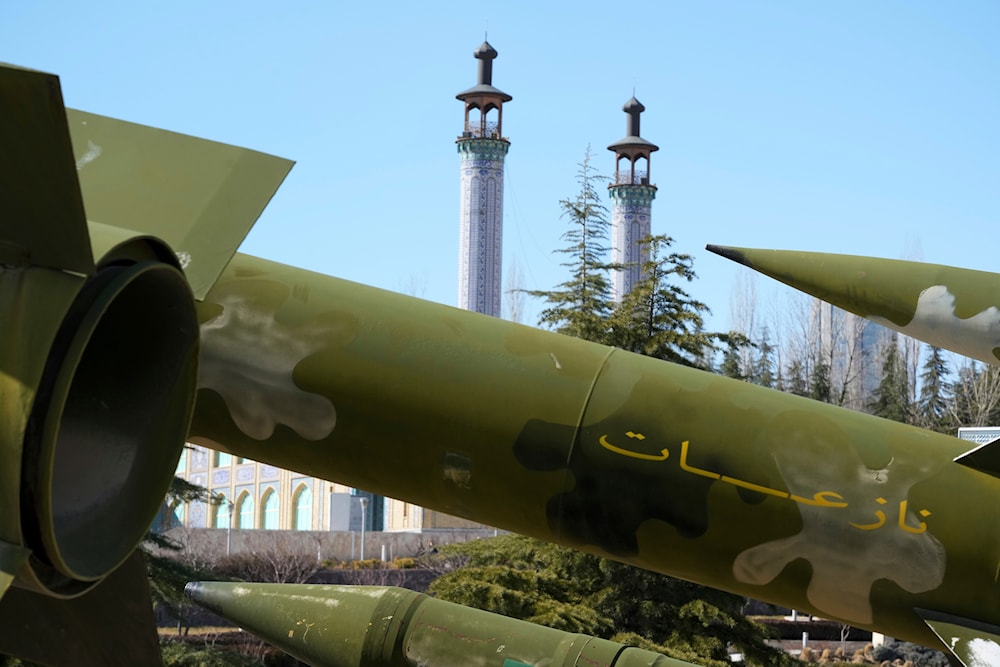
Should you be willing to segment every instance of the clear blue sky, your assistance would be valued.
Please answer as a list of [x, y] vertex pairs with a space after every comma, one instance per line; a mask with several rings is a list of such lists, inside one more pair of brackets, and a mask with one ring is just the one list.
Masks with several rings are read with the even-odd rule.
[[462, 129], [463, 108], [453, 95], [476, 83], [474, 52], [487, 32], [500, 57], [494, 62], [494, 84], [515, 97], [505, 108], [504, 130], [511, 140], [505, 194], [505, 263], [520, 263], [529, 289], [548, 289], [566, 277], [554, 250], [565, 227], [557, 202], [576, 193], [575, 169], [589, 143], [600, 171], [613, 172], [613, 157], [604, 147], [626, 134], [622, 105], [634, 91], [646, 107], [641, 134], [661, 147], [650, 167], [659, 192], [653, 206], [653, 231], [674, 236], [677, 250], [693, 253], [699, 278], [689, 290], [713, 308], [712, 328], [728, 329], [730, 291], [740, 269], [702, 249], [708, 243], [902, 257], [988, 270], [995, 269], [1000, 205], [1000, 3], [919, 1], [757, 2], [370, 2], [8, 2], [0, 26], [0, 60], [60, 74], [65, 100], [73, 107], [274, 153], [298, 163], [242, 248], [245, 252], [454, 305], [457, 299], [458, 159], [453, 141]]

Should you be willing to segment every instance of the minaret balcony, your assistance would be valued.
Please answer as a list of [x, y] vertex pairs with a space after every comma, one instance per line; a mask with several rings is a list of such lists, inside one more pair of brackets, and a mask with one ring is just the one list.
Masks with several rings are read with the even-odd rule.
[[630, 171], [625, 171], [617, 172], [613, 180], [612, 185], [650, 185], [648, 172], [644, 170], [635, 170], [634, 172]]
[[487, 139], [501, 139], [498, 122], [469, 122], [465, 124], [464, 131], [461, 138], [466, 139], [476, 138]]

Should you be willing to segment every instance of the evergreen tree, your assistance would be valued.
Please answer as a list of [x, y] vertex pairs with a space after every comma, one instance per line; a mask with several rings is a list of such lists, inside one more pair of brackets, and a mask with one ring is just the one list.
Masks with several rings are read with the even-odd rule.
[[773, 357], [775, 350], [774, 346], [770, 344], [770, 334], [766, 327], [762, 330], [760, 340], [755, 344], [756, 352], [753, 358], [748, 378], [751, 383], [770, 388], [775, 388], [777, 381], [774, 374], [775, 365]]
[[[622, 300], [610, 317], [606, 343], [633, 352], [689, 366], [702, 367], [718, 341], [727, 341], [733, 338], [734, 334], [713, 334], [703, 330], [704, 315], [710, 311], [705, 304], [692, 298], [683, 288], [670, 281], [674, 279], [690, 282], [695, 278], [690, 255], [667, 251], [674, 241], [668, 236], [658, 235], [638, 241], [649, 249], [650, 258], [642, 268], [643, 277]], [[741, 342], [740, 338], [732, 340], [737, 344]]]
[[885, 348], [882, 367], [882, 379], [867, 406], [873, 415], [904, 423], [910, 423], [911, 417], [911, 407], [909, 399], [909, 386], [906, 368], [896, 342], [894, 338]]
[[928, 356], [924, 364], [920, 379], [920, 394], [917, 408], [919, 425], [924, 428], [944, 433], [950, 432], [952, 427], [949, 421], [949, 412], [950, 386], [947, 380], [950, 373], [947, 361], [941, 348], [932, 345], [928, 350]]
[[[146, 535], [140, 546], [144, 552], [149, 580], [150, 590], [154, 605], [159, 605], [176, 619], [183, 620], [191, 608], [189, 601], [183, 593], [187, 582], [203, 579], [213, 579], [218, 578], [214, 572], [197, 567], [178, 558], [183, 546], [167, 535], [151, 530]], [[170, 513], [178, 506], [198, 501], [212, 506], [220, 501], [205, 488], [175, 475], [172, 481], [165, 499], [166, 506]]]
[[595, 186], [606, 178], [597, 175], [591, 164], [591, 151], [589, 145], [576, 177], [580, 188], [575, 198], [560, 201], [564, 217], [570, 222], [570, 228], [562, 237], [569, 245], [556, 251], [567, 256], [567, 260], [562, 264], [571, 270], [571, 278], [550, 291], [528, 291], [530, 295], [544, 299], [548, 305], [540, 314], [540, 324], [560, 333], [596, 342], [605, 342], [608, 329], [607, 320], [613, 308], [608, 273], [612, 266], [606, 261], [608, 236], [610, 224], [607, 217], [607, 208], [602, 204]]
[[832, 392], [831, 370], [829, 364], [823, 359], [817, 358], [813, 366], [813, 371], [809, 383], [809, 389], [808, 396], [815, 400], [828, 403], [831, 402]]
[[735, 379], [744, 380], [745, 376], [740, 365], [740, 357], [737, 345], [731, 344], [724, 349], [721, 365], [717, 371], [723, 376]]
[[786, 370], [784, 381], [784, 390], [795, 395], [802, 396], [809, 396], [809, 389], [806, 380], [805, 370], [801, 361], [797, 359], [793, 359], [789, 364]]
[[429, 589], [439, 598], [573, 632], [580, 632], [640, 646], [698, 664], [725, 667], [730, 644], [745, 654], [749, 665], [787, 665], [793, 663], [782, 652], [766, 645], [766, 630], [740, 614], [743, 598], [522, 536], [508, 535], [502, 537], [444, 546], [436, 557], [446, 559], [447, 573], [435, 580]]

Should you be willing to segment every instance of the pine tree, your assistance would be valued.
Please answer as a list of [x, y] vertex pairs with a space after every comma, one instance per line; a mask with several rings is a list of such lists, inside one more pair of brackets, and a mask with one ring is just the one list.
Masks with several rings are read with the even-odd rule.
[[787, 367], [784, 380], [784, 390], [795, 395], [802, 396], [809, 396], [809, 388], [806, 380], [805, 369], [801, 361], [797, 359], [793, 359]]
[[808, 396], [815, 400], [828, 403], [831, 402], [832, 392], [831, 370], [829, 364], [823, 359], [817, 359], [813, 366], [813, 371], [810, 379]]
[[775, 349], [770, 342], [770, 334], [766, 327], [762, 330], [760, 339], [756, 344], [756, 353], [753, 358], [748, 378], [751, 383], [770, 388], [774, 388], [777, 382], [774, 373], [775, 366], [773, 357]]
[[508, 535], [444, 546], [434, 558], [443, 560], [444, 575], [433, 581], [429, 590], [439, 598], [568, 631], [589, 634], [643, 647], [699, 664], [723, 667], [729, 663], [729, 645], [746, 654], [750, 665], [785, 666], [793, 662], [788, 656], [766, 644], [767, 631], [741, 614], [744, 598], [523, 536]]
[[722, 363], [717, 372], [724, 376], [735, 379], [744, 380], [745, 376], [740, 366], [740, 357], [737, 346], [733, 345], [728, 345], [723, 352]]
[[731, 340], [738, 345], [743, 341], [741, 336], [733, 338], [734, 334], [714, 334], [703, 331], [704, 315], [710, 311], [705, 304], [692, 298], [683, 288], [670, 281], [674, 279], [690, 282], [695, 278], [690, 255], [673, 252], [665, 254], [674, 241], [668, 236], [658, 235], [638, 241], [649, 249], [650, 259], [643, 265], [642, 278], [621, 301], [610, 317], [606, 343], [622, 349], [684, 365], [701, 367], [718, 342]]
[[944, 433], [952, 431], [952, 426], [949, 421], [949, 410], [950, 386], [947, 380], [950, 373], [947, 361], [942, 349], [931, 345], [920, 377], [920, 392], [917, 409], [919, 425], [924, 428]]
[[570, 228], [562, 237], [569, 245], [556, 251], [567, 256], [567, 260], [562, 264], [571, 270], [571, 278], [550, 291], [535, 290], [527, 292], [532, 296], [543, 298], [548, 305], [540, 314], [540, 324], [560, 333], [596, 342], [605, 342], [608, 330], [608, 318], [613, 309], [610, 282], [608, 276], [612, 265], [606, 261], [608, 236], [610, 224], [607, 217], [607, 208], [602, 204], [595, 185], [606, 178], [597, 175], [591, 164], [591, 150], [589, 145], [577, 172], [578, 194], [573, 198], [560, 201], [564, 217], [570, 222]]
[[911, 407], [909, 399], [909, 386], [907, 372], [895, 338], [885, 349], [882, 367], [882, 379], [871, 400], [868, 404], [868, 408], [874, 415], [903, 423], [911, 423]]

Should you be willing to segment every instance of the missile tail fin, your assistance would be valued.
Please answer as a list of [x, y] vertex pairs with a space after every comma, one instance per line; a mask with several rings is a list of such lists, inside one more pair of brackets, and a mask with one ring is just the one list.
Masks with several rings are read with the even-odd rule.
[[154, 621], [145, 563], [140, 553], [136, 552], [117, 570], [98, 585], [79, 597], [64, 599], [46, 596], [13, 586], [0, 601], [0, 654], [17, 656], [29, 661], [57, 667], [93, 667], [104, 666], [163, 665]]

